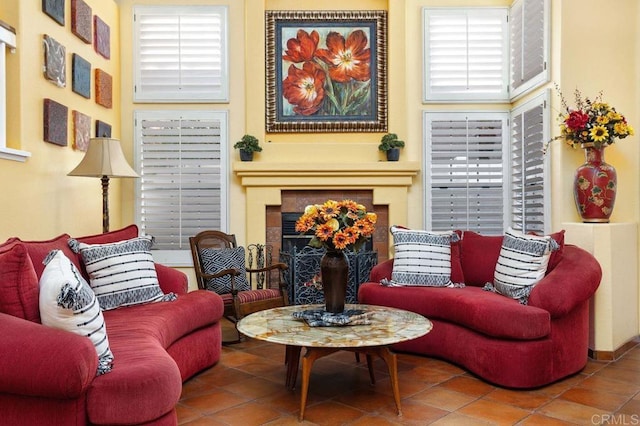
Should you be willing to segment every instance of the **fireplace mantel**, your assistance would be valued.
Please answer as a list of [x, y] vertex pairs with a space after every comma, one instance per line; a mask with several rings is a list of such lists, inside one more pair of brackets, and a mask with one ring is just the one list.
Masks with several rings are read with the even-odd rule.
[[372, 188], [376, 186], [393, 186], [408, 187], [412, 185], [414, 177], [418, 174], [420, 167], [419, 162], [380, 162], [358, 163], [331, 163], [323, 164], [320, 170], [318, 162], [308, 163], [234, 162], [234, 171], [241, 180], [241, 185], [245, 187], [258, 187], [280, 186], [288, 188], [352, 188]]
[[389, 222], [393, 224], [407, 224], [408, 192], [420, 170], [420, 162], [391, 161], [352, 163], [327, 162], [325, 165], [320, 162], [254, 162], [233, 162], [233, 170], [246, 192], [246, 223], [247, 241], [264, 242], [266, 237], [266, 224], [264, 220], [257, 220], [258, 217], [264, 218], [267, 206], [281, 206], [281, 194], [282, 190], [369, 189], [373, 191], [374, 205], [389, 205]]

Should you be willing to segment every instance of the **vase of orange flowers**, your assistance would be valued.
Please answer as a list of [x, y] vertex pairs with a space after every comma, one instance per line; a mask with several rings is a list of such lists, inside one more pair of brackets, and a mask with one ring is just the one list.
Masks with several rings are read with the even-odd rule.
[[322, 204], [307, 205], [303, 215], [296, 221], [296, 231], [308, 235], [312, 235], [309, 245], [316, 248], [324, 248], [325, 252], [320, 263], [320, 271], [326, 311], [332, 313], [340, 313], [344, 311], [344, 304], [348, 279], [349, 266], [344, 250], [350, 249], [357, 252], [372, 235], [377, 219], [376, 213], [368, 212], [363, 205], [349, 199], [340, 201], [329, 200]]
[[593, 100], [582, 97], [581, 91], [575, 90], [575, 107], [569, 107], [559, 89], [563, 110], [559, 117], [561, 134], [553, 139], [563, 139], [566, 143], [574, 148], [581, 147], [585, 152], [585, 163], [578, 168], [574, 175], [574, 198], [578, 212], [582, 218], [583, 222], [608, 223], [615, 204], [617, 185], [617, 174], [615, 168], [604, 161], [604, 151], [606, 147], [614, 143], [616, 139], [623, 139], [635, 133], [632, 126], [628, 124], [625, 117], [608, 104], [602, 101], [602, 92]]

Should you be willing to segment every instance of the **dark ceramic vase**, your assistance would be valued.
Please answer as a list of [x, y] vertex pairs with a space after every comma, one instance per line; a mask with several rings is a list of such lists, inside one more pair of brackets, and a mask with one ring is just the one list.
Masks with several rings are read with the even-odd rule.
[[575, 172], [574, 186], [574, 197], [577, 209], [582, 218], [582, 222], [593, 223], [608, 223], [615, 203], [617, 187], [617, 174], [615, 168], [604, 161], [604, 146], [597, 148], [597, 147], [585, 145], [584, 147], [586, 160]]
[[240, 157], [241, 161], [252, 161], [253, 159], [253, 151], [249, 151], [242, 149], [240, 149]]
[[390, 149], [386, 151], [386, 156], [388, 161], [397, 161], [399, 160], [400, 150], [399, 148], [390, 148]]
[[344, 309], [349, 269], [348, 261], [345, 253], [338, 250], [327, 250], [320, 262], [322, 282], [326, 311], [332, 313], [342, 313]]

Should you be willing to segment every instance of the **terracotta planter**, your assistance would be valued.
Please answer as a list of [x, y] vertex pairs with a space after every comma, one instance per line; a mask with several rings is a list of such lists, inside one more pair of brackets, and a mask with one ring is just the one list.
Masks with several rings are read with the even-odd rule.
[[327, 250], [323, 256], [320, 263], [322, 284], [326, 311], [332, 313], [342, 313], [344, 309], [346, 292], [349, 274], [349, 267], [347, 258], [344, 252], [337, 250]]
[[590, 144], [584, 146], [586, 162], [578, 168], [575, 173], [574, 184], [574, 197], [577, 209], [582, 218], [583, 222], [608, 223], [615, 203], [617, 187], [617, 174], [615, 168], [604, 161], [604, 154], [605, 146], [598, 148]]

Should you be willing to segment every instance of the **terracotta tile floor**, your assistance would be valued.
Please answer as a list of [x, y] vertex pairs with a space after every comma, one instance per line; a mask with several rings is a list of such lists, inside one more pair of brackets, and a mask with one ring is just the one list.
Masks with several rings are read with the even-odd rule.
[[640, 343], [614, 362], [590, 361], [581, 373], [539, 389], [523, 391], [505, 389], [489, 384], [460, 368], [444, 361], [408, 354], [398, 354], [402, 417], [396, 414], [389, 378], [383, 360], [375, 359], [376, 385], [370, 385], [365, 362], [357, 363], [352, 353], [338, 352], [315, 362], [312, 372], [304, 422], [298, 422], [300, 394], [300, 376], [296, 389], [292, 391], [285, 388], [284, 346], [248, 339], [240, 343], [223, 347], [221, 361], [215, 366], [197, 375], [185, 383], [177, 409], [179, 425], [367, 425], [571, 425], [636, 425], [640, 424]]

